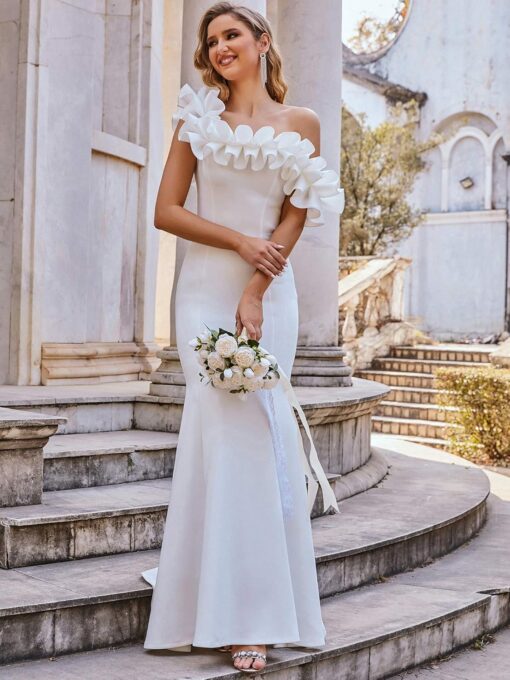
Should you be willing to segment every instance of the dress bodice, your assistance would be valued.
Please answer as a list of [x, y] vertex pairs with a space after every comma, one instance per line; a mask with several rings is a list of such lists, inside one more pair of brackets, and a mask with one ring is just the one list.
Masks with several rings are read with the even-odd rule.
[[344, 206], [344, 194], [340, 187], [338, 174], [327, 166], [326, 160], [322, 156], [310, 157], [315, 148], [311, 141], [293, 130], [276, 134], [272, 126], [266, 125], [254, 131], [248, 124], [240, 124], [234, 130], [220, 117], [225, 108], [217, 87], [203, 86], [196, 92], [186, 83], [180, 90], [177, 109], [172, 118], [173, 129], [181, 118], [184, 122], [179, 131], [179, 140], [189, 142], [197, 161], [195, 174], [198, 194], [197, 212], [200, 216], [249, 235], [268, 238], [279, 222], [282, 204], [286, 195], [290, 195], [290, 202], [297, 207], [307, 209], [305, 226], [319, 226], [324, 224], [324, 211], [330, 211], [340, 214]]

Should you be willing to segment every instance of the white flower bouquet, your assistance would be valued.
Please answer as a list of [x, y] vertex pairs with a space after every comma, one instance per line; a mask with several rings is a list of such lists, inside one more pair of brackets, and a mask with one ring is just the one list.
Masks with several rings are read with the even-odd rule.
[[240, 335], [223, 329], [211, 330], [205, 324], [207, 331], [189, 340], [189, 344], [197, 353], [197, 359], [205, 373], [199, 372], [200, 380], [208, 379], [206, 384], [210, 384], [214, 387], [238, 394], [243, 401], [247, 398], [247, 393], [262, 389], [273, 389], [281, 378], [276, 358], [259, 345], [258, 341], [248, 338], [244, 327]]

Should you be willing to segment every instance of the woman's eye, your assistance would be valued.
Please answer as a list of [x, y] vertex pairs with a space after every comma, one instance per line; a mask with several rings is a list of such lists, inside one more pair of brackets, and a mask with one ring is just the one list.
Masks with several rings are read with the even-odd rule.
[[[229, 33], [227, 37], [228, 38], [234, 37], [234, 38], [238, 36], [238, 34], [233, 32], [231, 33]], [[214, 45], [216, 41], [214, 40], [213, 40], [208, 43], [208, 47], [210, 48]]]

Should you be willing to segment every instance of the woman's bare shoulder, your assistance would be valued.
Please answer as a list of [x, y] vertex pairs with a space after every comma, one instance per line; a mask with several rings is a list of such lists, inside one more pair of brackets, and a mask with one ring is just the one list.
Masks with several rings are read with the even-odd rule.
[[296, 131], [304, 138], [308, 138], [314, 145], [317, 150], [320, 144], [320, 119], [317, 113], [311, 108], [299, 106], [288, 106], [288, 119], [290, 128]]

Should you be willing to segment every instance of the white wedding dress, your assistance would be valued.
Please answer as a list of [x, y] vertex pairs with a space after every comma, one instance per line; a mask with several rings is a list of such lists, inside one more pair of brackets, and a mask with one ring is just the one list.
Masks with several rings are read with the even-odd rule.
[[[244, 402], [238, 396], [200, 382], [198, 358], [188, 341], [208, 328], [234, 331], [237, 305], [254, 268], [233, 251], [189, 242], [176, 286], [176, 342], [187, 385], [159, 568], [143, 574], [155, 586], [144, 648], [190, 651], [192, 646], [213, 647], [231, 644], [324, 647], [326, 631], [322, 620], [304, 470], [304, 453], [297, 423], [287, 392], [279, 382], [275, 389], [250, 393]], [[255, 131], [243, 123], [234, 130], [219, 116], [225, 108], [217, 88], [202, 86], [197, 93], [187, 83], [180, 91], [178, 108], [173, 118], [173, 128], [180, 118], [185, 119], [178, 138], [189, 143], [197, 159], [196, 174], [199, 216], [249, 235], [269, 239], [279, 221], [282, 202], [288, 193], [293, 205], [307, 209], [306, 226], [321, 226], [325, 209], [341, 214], [344, 202], [338, 176], [321, 157], [310, 158], [314, 145], [293, 131], [278, 134], [268, 125]], [[291, 261], [285, 271], [273, 280], [264, 295], [261, 346], [275, 355], [286, 376], [290, 376], [297, 346], [298, 324], [298, 303]]]

